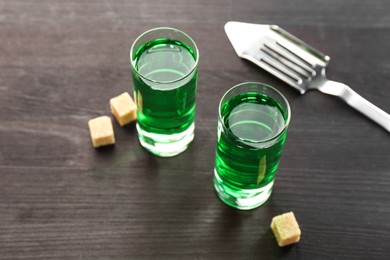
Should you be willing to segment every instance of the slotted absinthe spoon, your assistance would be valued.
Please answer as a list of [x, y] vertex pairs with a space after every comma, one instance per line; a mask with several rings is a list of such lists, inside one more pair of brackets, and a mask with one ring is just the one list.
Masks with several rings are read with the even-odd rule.
[[385, 112], [368, 101], [358, 94], [345, 84], [334, 81], [328, 80], [326, 76], [326, 68], [330, 60], [329, 56], [323, 54], [276, 25], [268, 25], [244, 23], [231, 21], [225, 24], [225, 31], [235, 50], [239, 57], [246, 59], [254, 63], [296, 89], [302, 94], [309, 90], [314, 89], [318, 90], [323, 93], [339, 97], [349, 105], [381, 126], [390, 132], [390, 115]]

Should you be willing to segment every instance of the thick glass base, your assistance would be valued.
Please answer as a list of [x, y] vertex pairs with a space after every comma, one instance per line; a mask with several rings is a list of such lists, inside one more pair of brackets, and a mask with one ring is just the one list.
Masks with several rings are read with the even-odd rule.
[[140, 128], [139, 124], [137, 122], [137, 128], [139, 140], [142, 146], [150, 152], [158, 156], [163, 157], [171, 157], [179, 154], [185, 151], [194, 138], [194, 130], [195, 126], [193, 122], [188, 129], [181, 133], [168, 135], [159, 134], [151, 133], [144, 131]]
[[272, 189], [274, 181], [271, 182], [265, 186], [257, 189], [245, 189], [235, 188], [224, 184], [222, 179], [220, 178], [216, 169], [214, 169], [214, 187], [219, 197], [223, 202], [232, 207], [242, 210], [248, 210], [253, 209], [265, 203], [272, 193]]

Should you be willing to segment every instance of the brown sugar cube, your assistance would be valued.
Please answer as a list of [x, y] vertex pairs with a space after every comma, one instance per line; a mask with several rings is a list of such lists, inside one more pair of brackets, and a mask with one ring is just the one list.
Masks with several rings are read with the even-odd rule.
[[301, 231], [295, 217], [293, 212], [289, 212], [276, 216], [272, 219], [271, 228], [274, 234], [278, 244], [281, 247], [289, 245], [295, 243], [299, 242], [301, 234]]
[[89, 120], [89, 122], [88, 123], [91, 137], [93, 146], [96, 148], [101, 146], [113, 144], [115, 143], [115, 139], [114, 134], [111, 118], [107, 116], [102, 116]]
[[129, 94], [129, 93], [126, 92], [116, 97], [110, 99], [110, 103], [111, 111], [114, 116], [120, 125], [121, 126], [122, 126], [136, 120], [137, 118], [137, 112], [136, 105]]

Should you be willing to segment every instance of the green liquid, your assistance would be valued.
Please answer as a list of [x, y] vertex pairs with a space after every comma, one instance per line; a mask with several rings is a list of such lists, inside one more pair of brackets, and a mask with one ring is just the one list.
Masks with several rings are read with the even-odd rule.
[[[222, 189], [228, 196], [238, 198], [255, 196], [264, 187], [273, 182], [285, 141], [287, 131], [284, 129], [287, 118], [287, 114], [280, 105], [273, 99], [263, 94], [253, 92], [249, 92], [234, 97], [222, 105], [221, 112], [223, 122], [227, 129], [219, 125], [216, 158], [216, 163], [215, 184], [219, 185], [217, 189]], [[234, 202], [224, 201], [235, 208]], [[274, 140], [270, 140], [276, 136], [279, 136]]]
[[[135, 62], [135, 67], [138, 73], [133, 69], [133, 77], [135, 96], [138, 108], [138, 123], [143, 132], [164, 135], [169, 135], [181, 133], [190, 127], [194, 123], [195, 109], [195, 103], [197, 83], [197, 69], [193, 70], [196, 63], [196, 58], [193, 50], [183, 42], [162, 38], [147, 43], [139, 47], [132, 58]], [[191, 74], [183, 79], [189, 73]]]

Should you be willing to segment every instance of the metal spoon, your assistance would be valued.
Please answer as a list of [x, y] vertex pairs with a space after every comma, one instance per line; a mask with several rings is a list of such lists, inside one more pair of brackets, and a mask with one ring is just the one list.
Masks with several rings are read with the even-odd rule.
[[330, 60], [330, 57], [321, 53], [294, 36], [279, 27], [275, 25], [266, 25], [237, 22], [232, 21], [225, 24], [225, 31], [235, 50], [239, 57], [249, 60], [293, 87], [303, 94], [308, 90], [315, 89], [327, 94], [339, 97], [349, 105], [369, 118], [390, 132], [390, 115], [385, 112], [368, 101], [358, 94], [345, 84], [329, 80], [326, 77], [325, 70]]

